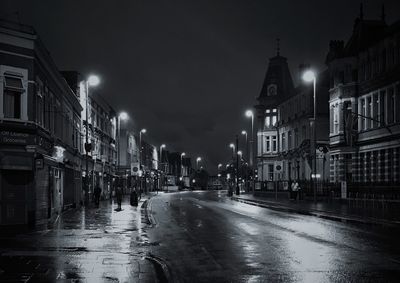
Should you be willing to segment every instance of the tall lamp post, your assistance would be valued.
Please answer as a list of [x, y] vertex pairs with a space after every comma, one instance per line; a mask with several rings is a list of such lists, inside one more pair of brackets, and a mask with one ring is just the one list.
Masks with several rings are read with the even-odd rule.
[[247, 159], [249, 158], [248, 154], [249, 156], [248, 149], [248, 135], [247, 131], [243, 130], [242, 130], [241, 134], [245, 136], [245, 151], [246, 157]]
[[307, 82], [312, 82], [313, 84], [313, 117], [314, 118], [310, 119], [313, 136], [313, 141], [311, 149], [313, 160], [312, 172], [311, 176], [313, 189], [314, 201], [316, 201], [316, 175], [317, 177], [316, 170], [316, 146], [317, 141], [316, 134], [316, 77], [315, 73], [311, 70], [307, 70], [303, 75], [303, 80]]
[[[121, 156], [120, 158], [121, 152], [120, 148], [121, 132], [121, 120], [125, 120], [124, 121], [128, 119], [128, 115], [126, 112], [122, 112], [118, 115], [117, 119], [118, 117], [118, 151], [117, 171], [119, 175], [120, 173], [120, 162]], [[121, 181], [120, 179], [119, 181]], [[123, 174], [122, 175], [123, 177]]]
[[199, 169], [198, 166], [199, 162], [202, 160], [201, 157], [197, 157], [196, 162], [196, 169], [198, 170]]
[[181, 152], [180, 159], [181, 162], [180, 166], [181, 164], [180, 169], [180, 173], [181, 181], [183, 181], [183, 158], [186, 154], [184, 151], [182, 154]]
[[162, 188], [161, 188], [163, 191], [164, 184], [164, 180], [165, 168], [163, 167], [162, 156], [163, 150], [166, 146], [165, 144], [161, 144], [160, 147], [160, 151], [159, 149], [160, 155], [160, 162], [159, 160], [161, 174], [160, 181], [160, 186], [162, 186]]
[[85, 113], [86, 117], [86, 123], [85, 148], [86, 157], [85, 180], [84, 200], [84, 204], [87, 205], [89, 202], [89, 171], [88, 167], [89, 167], [88, 161], [89, 157], [89, 153], [92, 149], [92, 145], [89, 141], [89, 118], [88, 120], [89, 112], [88, 110], [89, 106], [89, 86], [97, 86], [100, 82], [98, 76], [94, 75], [90, 75], [86, 81], [85, 83], [86, 89]]
[[229, 146], [232, 150], [232, 158], [236, 157], [235, 156], [235, 144], [231, 143], [230, 142]]
[[163, 144], [161, 145], [160, 146], [160, 151], [159, 149], [160, 155], [160, 166], [162, 169], [162, 154], [163, 150], [166, 146], [167, 145]]
[[140, 189], [142, 189], [142, 176], [141, 176], [143, 173], [141, 166], [142, 162], [142, 134], [144, 134], [148, 131], [144, 128], [140, 130], [139, 135], [139, 167], [139, 175], [140, 185]]
[[254, 140], [254, 115], [253, 111], [249, 110], [248, 109], [245, 113], [246, 117], [251, 118], [251, 130], [250, 149], [250, 156], [249, 161], [251, 169], [252, 167], [253, 177], [253, 191], [254, 193], [255, 185], [255, 171], [253, 162], [254, 156], [253, 152], [254, 148], [254, 144], [253, 146]]

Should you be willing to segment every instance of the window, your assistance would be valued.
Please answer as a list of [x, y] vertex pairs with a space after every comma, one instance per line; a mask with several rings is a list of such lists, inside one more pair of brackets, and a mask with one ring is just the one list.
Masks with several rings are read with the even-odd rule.
[[[373, 111], [372, 110], [372, 100], [371, 96], [368, 96], [367, 99], [367, 115], [365, 115], [369, 118], [372, 118]], [[366, 119], [367, 123], [367, 127], [368, 129], [372, 128], [372, 120], [370, 119]]]
[[272, 117], [272, 126], [274, 126], [275, 127], [277, 123], [277, 117], [278, 116], [274, 115]]
[[277, 136], [272, 136], [272, 151], [275, 152], [277, 151]]
[[265, 152], [270, 152], [271, 150], [271, 141], [270, 136], [266, 136], [265, 139]]
[[13, 76], [5, 74], [4, 79], [3, 105], [3, 109], [4, 117], [7, 118], [21, 119], [21, 96], [24, 91], [23, 85], [21, 77]]
[[269, 116], [267, 116], [265, 120], [265, 125], [268, 129], [271, 125], [271, 117]]
[[298, 130], [297, 127], [294, 131], [294, 147], [297, 147], [299, 144], [299, 139]]
[[333, 109], [334, 113], [334, 132], [335, 134], [339, 133], [339, 108], [338, 104], [336, 104]]
[[292, 132], [290, 131], [288, 131], [288, 148], [289, 150], [292, 149]]
[[379, 127], [380, 122], [379, 113], [380, 109], [379, 104], [379, 96], [376, 92], [373, 96], [373, 116], [374, 122], [373, 120], [374, 127]]
[[380, 104], [379, 119], [381, 125], [379, 126], [383, 126], [385, 123], [385, 106], [386, 96], [386, 92], [387, 91], [383, 90], [381, 91], [380, 92], [379, 100]]
[[282, 150], [286, 150], [286, 134], [284, 133], [282, 133], [281, 138], [281, 146]]
[[268, 167], [268, 172], [269, 180], [272, 181], [273, 181], [274, 173], [274, 166], [273, 164], [269, 164]]
[[361, 119], [362, 124], [361, 126], [361, 130], [365, 130], [366, 128], [366, 110], [365, 99], [361, 99], [361, 114], [363, 117]]

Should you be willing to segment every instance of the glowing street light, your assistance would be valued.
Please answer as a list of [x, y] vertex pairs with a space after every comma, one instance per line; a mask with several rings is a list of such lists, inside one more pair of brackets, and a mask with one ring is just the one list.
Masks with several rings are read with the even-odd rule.
[[201, 157], [197, 157], [196, 162], [196, 167], [198, 170], [198, 163], [203, 159]]
[[89, 157], [89, 153], [92, 149], [91, 143], [90, 145], [89, 142], [89, 135], [88, 137], [89, 129], [89, 121], [88, 116], [89, 116], [88, 112], [89, 104], [88, 106], [89, 96], [89, 86], [97, 86], [100, 82], [100, 80], [98, 76], [94, 75], [90, 75], [86, 80], [85, 84], [86, 88], [86, 99], [85, 104], [86, 126], [85, 145], [84, 145], [86, 154], [86, 158], [85, 179], [84, 201], [85, 205], [87, 205], [89, 201], [89, 193], [88, 195], [89, 187], [89, 176], [88, 171], [89, 171], [88, 167], [89, 167], [88, 161]]
[[[309, 120], [311, 125], [313, 136], [313, 143], [311, 148], [313, 156], [313, 163], [311, 175], [317, 176], [316, 175], [316, 141], [316, 89], [316, 73], [311, 70], [307, 70], [303, 75], [302, 77], [305, 82], [312, 82], [313, 84], [313, 100], [314, 104], [313, 111], [313, 118]], [[313, 187], [314, 201], [316, 201], [316, 183], [315, 178], [311, 178], [312, 180]]]
[[[117, 118], [118, 120], [118, 164], [117, 162], [118, 168], [118, 173], [120, 169], [120, 154], [121, 156], [120, 148], [121, 130], [121, 120], [125, 121], [129, 119], [129, 117], [127, 113], [123, 111], [119, 113]], [[93, 78], [92, 80], [95, 82], [97, 80]], [[90, 81], [90, 78], [89, 79]]]
[[182, 152], [180, 156], [181, 160], [181, 176], [183, 176], [183, 158], [186, 154], [184, 151], [183, 154]]

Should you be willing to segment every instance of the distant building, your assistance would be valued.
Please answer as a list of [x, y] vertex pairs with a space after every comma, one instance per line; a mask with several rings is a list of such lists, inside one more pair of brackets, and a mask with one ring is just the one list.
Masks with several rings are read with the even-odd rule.
[[[329, 157], [327, 157], [329, 133], [328, 128], [329, 121], [328, 110], [328, 103], [327, 72], [318, 73], [317, 84], [317, 117], [316, 121], [317, 137], [317, 150], [312, 153], [312, 134], [311, 119], [313, 115], [313, 94], [312, 87], [301, 84], [295, 89], [286, 58], [278, 53], [276, 57], [271, 58], [269, 64], [256, 107], [257, 143], [257, 153], [256, 158], [258, 184], [255, 189], [270, 190], [288, 190], [289, 181], [298, 180], [307, 186], [311, 178], [311, 159], [317, 154], [317, 172], [321, 182], [329, 179]], [[305, 66], [301, 66], [300, 73], [304, 70]]]
[[67, 207], [77, 205], [81, 200], [81, 154], [83, 153], [81, 131], [81, 120], [80, 116], [82, 109], [78, 98], [61, 75], [45, 47], [32, 27], [0, 20], [0, 27], [0, 197], [0, 225], [15, 225], [19, 224], [38, 225], [45, 225], [48, 219], [54, 217]]
[[380, 20], [365, 20], [362, 14], [355, 21], [352, 34], [347, 42], [339, 41], [331, 41], [330, 48], [326, 61], [329, 69], [330, 83], [330, 148], [331, 152], [330, 169], [330, 182], [335, 183], [346, 181], [351, 185], [370, 189], [377, 188], [400, 188], [400, 48], [400, 20], [391, 25], [386, 24], [384, 10]]

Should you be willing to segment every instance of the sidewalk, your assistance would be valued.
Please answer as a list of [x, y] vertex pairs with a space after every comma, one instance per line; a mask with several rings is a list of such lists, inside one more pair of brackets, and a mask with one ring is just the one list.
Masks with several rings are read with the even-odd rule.
[[117, 205], [109, 200], [101, 201], [99, 208], [85, 207], [69, 210], [62, 214], [53, 228], [47, 230], [23, 233], [15, 235], [0, 235], [0, 282], [52, 282], [56, 281], [69, 282], [159, 282], [162, 276], [152, 257], [150, 251], [152, 244], [147, 237], [147, 231], [150, 227], [147, 214], [141, 206], [146, 206], [149, 195], [143, 195], [138, 207], [132, 207], [129, 203], [129, 196], [124, 197], [121, 211], [115, 211]]
[[379, 207], [373, 208], [370, 207], [366, 208], [359, 204], [346, 202], [346, 200], [335, 200], [331, 202], [326, 202], [322, 201], [314, 202], [310, 200], [301, 200], [275, 199], [256, 196], [249, 194], [243, 194], [239, 196], [233, 196], [232, 199], [241, 202], [267, 208], [274, 210], [313, 216], [330, 220], [354, 223], [397, 226], [400, 226], [400, 206], [396, 210]]

